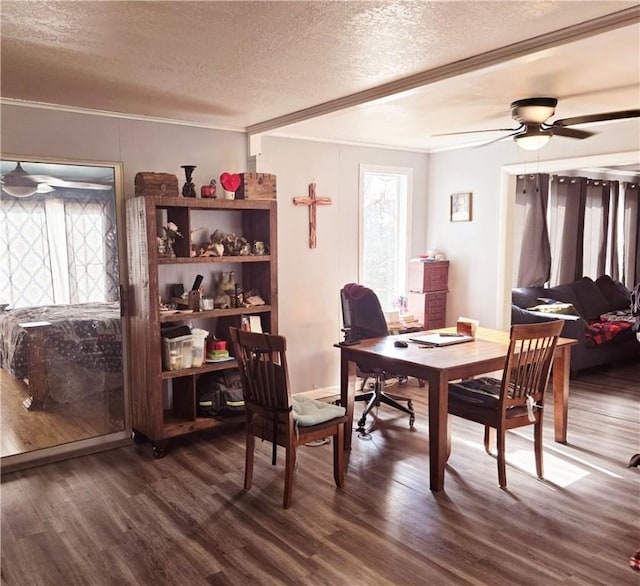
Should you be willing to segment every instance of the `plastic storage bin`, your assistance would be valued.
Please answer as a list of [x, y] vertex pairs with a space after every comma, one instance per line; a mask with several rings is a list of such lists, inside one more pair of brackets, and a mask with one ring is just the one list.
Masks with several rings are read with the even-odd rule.
[[193, 335], [186, 335], [170, 339], [168, 338], [163, 338], [163, 368], [170, 371], [192, 367], [193, 357]]
[[206, 339], [209, 333], [209, 332], [203, 329], [195, 328], [191, 330], [192, 334], [192, 367], [201, 367], [205, 360], [205, 355]]

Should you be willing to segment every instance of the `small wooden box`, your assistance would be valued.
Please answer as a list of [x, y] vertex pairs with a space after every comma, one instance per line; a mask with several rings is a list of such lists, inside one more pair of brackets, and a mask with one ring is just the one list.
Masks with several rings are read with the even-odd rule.
[[166, 196], [179, 197], [178, 184], [178, 179], [176, 175], [166, 173], [144, 172], [138, 172], [135, 176], [135, 196]]
[[261, 200], [269, 200], [276, 199], [276, 176], [272, 174], [260, 173], [241, 173], [241, 183], [239, 188], [236, 192], [236, 199]]
[[448, 285], [448, 271], [449, 261], [437, 261], [425, 262], [412, 260], [409, 264], [408, 283], [408, 291], [416, 292], [447, 291]]

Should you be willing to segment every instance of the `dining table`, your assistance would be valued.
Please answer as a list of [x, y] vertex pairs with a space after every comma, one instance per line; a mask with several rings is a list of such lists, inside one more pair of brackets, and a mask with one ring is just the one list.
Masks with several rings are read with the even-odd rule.
[[[507, 354], [509, 343], [509, 332], [482, 327], [478, 327], [474, 339], [463, 343], [441, 346], [431, 346], [411, 341], [411, 338], [428, 332], [413, 333], [362, 340], [355, 344], [339, 344], [341, 355], [340, 388], [340, 400], [347, 412], [347, 421], [345, 433], [345, 450], [350, 450], [352, 434], [357, 370], [380, 369], [398, 376], [413, 377], [426, 383], [428, 402], [430, 489], [434, 491], [444, 490], [445, 469], [450, 449], [450, 441], [448, 421], [448, 386], [450, 381], [465, 379], [502, 370]], [[569, 338], [559, 338], [556, 346], [550, 379], [553, 396], [554, 428], [554, 438], [556, 442], [567, 443], [569, 379], [571, 347], [577, 341]], [[452, 333], [456, 331], [455, 327], [429, 331]], [[407, 341], [406, 347], [400, 347], [394, 343], [399, 340]]]

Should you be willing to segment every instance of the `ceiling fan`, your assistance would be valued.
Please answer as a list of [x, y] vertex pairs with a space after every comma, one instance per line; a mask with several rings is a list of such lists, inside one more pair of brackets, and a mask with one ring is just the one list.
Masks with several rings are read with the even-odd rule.
[[511, 138], [522, 148], [526, 150], [537, 150], [543, 147], [552, 136], [562, 136], [577, 139], [585, 139], [596, 133], [572, 127], [579, 125], [597, 122], [640, 117], [640, 109], [617, 111], [559, 119], [552, 122], [547, 122], [554, 114], [558, 99], [548, 97], [536, 97], [516, 100], [510, 105], [512, 118], [521, 124], [516, 128], [506, 128], [448, 133], [448, 135], [488, 132], [507, 132], [510, 133], [497, 139], [482, 143], [476, 146], [483, 146]]
[[21, 162], [17, 162], [15, 169], [1, 176], [0, 181], [2, 186], [2, 190], [12, 197], [21, 198], [30, 197], [37, 193], [47, 193], [53, 191], [57, 188], [86, 189], [84, 190], [110, 190], [114, 186], [111, 184], [95, 183], [62, 179], [48, 175], [29, 174], [22, 167]]

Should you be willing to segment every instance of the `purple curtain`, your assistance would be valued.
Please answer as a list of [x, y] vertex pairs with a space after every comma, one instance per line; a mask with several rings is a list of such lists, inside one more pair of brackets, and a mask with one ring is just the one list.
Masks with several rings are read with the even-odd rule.
[[612, 240], [609, 227], [611, 217], [610, 213], [612, 193], [618, 193], [619, 185], [617, 181], [597, 180], [587, 179], [586, 186], [583, 247], [582, 274], [596, 277], [605, 274], [611, 275], [611, 261], [615, 248], [615, 240]]
[[587, 179], [582, 177], [567, 177], [554, 175], [551, 179], [550, 196], [550, 210], [551, 256], [552, 260], [550, 282], [552, 286], [573, 281], [583, 276], [583, 230], [585, 214], [587, 183]]
[[547, 207], [549, 184], [549, 174], [544, 174], [517, 176], [516, 191], [516, 229], [521, 229], [521, 242], [519, 268], [516, 283], [516, 287], [537, 286], [542, 285], [548, 281], [551, 264], [551, 255], [547, 223]]
[[639, 233], [640, 225], [640, 184], [626, 182], [623, 184], [624, 196], [624, 241], [625, 243], [623, 253], [623, 282], [627, 288], [632, 289], [640, 282], [640, 237]]

